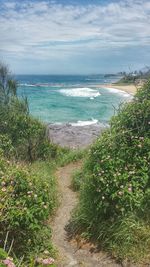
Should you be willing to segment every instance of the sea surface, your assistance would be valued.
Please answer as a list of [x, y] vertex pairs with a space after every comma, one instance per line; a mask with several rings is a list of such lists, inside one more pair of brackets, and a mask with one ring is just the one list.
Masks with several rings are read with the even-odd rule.
[[101, 84], [107, 84], [115, 81], [119, 79], [119, 76], [99, 75], [17, 75], [16, 78], [19, 83], [19, 87], [18, 91], [19, 95], [24, 97], [27, 96], [29, 104], [30, 111], [33, 116], [47, 123], [70, 123], [73, 125], [88, 125], [93, 124], [99, 122], [108, 124], [111, 116], [115, 114], [120, 104], [131, 99], [131, 96], [127, 93], [118, 90], [114, 88], [107, 88]]

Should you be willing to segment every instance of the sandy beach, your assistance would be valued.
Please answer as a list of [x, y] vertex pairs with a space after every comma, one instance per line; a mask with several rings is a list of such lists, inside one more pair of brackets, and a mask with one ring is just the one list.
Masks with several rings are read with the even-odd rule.
[[127, 85], [110, 84], [101, 84], [103, 85], [99, 85], [99, 87], [102, 86], [100, 87], [109, 88], [113, 88], [124, 91], [130, 94], [134, 95], [137, 91], [137, 89], [138, 87], [133, 84]]

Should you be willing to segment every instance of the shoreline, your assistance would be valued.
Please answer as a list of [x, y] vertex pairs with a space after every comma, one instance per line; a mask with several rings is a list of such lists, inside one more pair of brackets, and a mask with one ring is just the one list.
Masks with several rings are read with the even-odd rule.
[[102, 86], [100, 87], [106, 88], [110, 88], [114, 89], [112, 88], [117, 89], [123, 91], [132, 95], [135, 95], [137, 91], [137, 87], [133, 84], [127, 85], [122, 85], [110, 83], [111, 84], [103, 84], [99, 85], [99, 87]]
[[48, 124], [47, 126], [48, 132], [48, 136], [50, 140], [51, 141], [55, 144], [57, 144], [61, 146], [62, 147], [68, 147], [74, 149], [82, 149], [86, 148], [92, 144], [100, 135], [104, 130], [108, 128], [108, 124], [107, 126], [102, 124], [103, 123], [97, 123], [92, 125], [80, 126], [74, 126], [68, 123], [60, 125], [61, 124]]
[[[62, 147], [68, 147], [72, 149], [83, 149], [88, 147], [100, 136], [102, 132], [106, 130], [109, 126], [99, 122], [95, 122], [88, 125], [79, 125], [76, 123], [65, 123], [61, 124], [57, 123], [51, 123], [47, 124], [48, 134], [49, 138], [52, 142], [61, 146]], [[92, 87], [99, 88], [104, 88], [116, 89], [127, 93], [132, 96], [134, 96], [135, 95], [137, 91], [137, 87], [133, 84], [127, 85], [119, 85], [111, 83], [112, 84], [106, 84], [96, 85]]]

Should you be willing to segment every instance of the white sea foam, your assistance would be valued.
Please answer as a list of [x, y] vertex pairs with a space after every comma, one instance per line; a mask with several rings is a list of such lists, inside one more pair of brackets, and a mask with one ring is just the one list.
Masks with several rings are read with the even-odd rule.
[[85, 97], [94, 98], [100, 96], [100, 94], [98, 90], [93, 89], [84, 87], [85, 88], [75, 88], [65, 89], [61, 89], [60, 92], [61, 93], [64, 95], [74, 97]]
[[119, 89], [113, 88], [104, 88], [111, 93], [119, 94], [124, 97], [127, 97], [130, 98], [128, 97], [132, 98], [131, 94], [130, 94]]
[[36, 84], [33, 84], [21, 83], [20, 86], [31, 87], [36, 87]]
[[96, 124], [98, 123], [98, 120], [96, 119], [91, 119], [93, 120], [85, 121], [80, 121], [80, 120], [75, 123], [69, 123], [73, 126], [86, 126]]
[[48, 84], [44, 83], [46, 84], [41, 84], [39, 83], [33, 84], [21, 83], [20, 86], [31, 87], [50, 87], [51, 85], [52, 84]]

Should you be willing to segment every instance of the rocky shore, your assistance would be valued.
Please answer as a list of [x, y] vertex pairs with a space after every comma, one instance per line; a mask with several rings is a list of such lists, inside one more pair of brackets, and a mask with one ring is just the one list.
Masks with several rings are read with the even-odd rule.
[[81, 148], [85, 148], [89, 146], [92, 142], [96, 140], [96, 139], [100, 134], [103, 131], [109, 126], [101, 123], [97, 123], [92, 125], [80, 126], [72, 126], [72, 125], [68, 123], [66, 124], [49, 124], [48, 127], [48, 134], [50, 139], [53, 143], [58, 144], [63, 147], [69, 147], [75, 149]]

